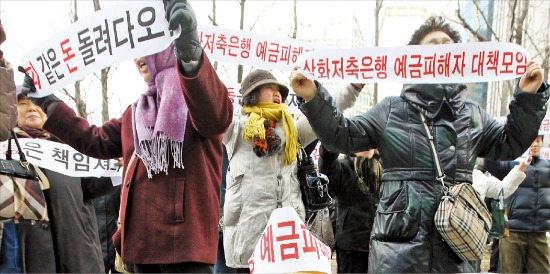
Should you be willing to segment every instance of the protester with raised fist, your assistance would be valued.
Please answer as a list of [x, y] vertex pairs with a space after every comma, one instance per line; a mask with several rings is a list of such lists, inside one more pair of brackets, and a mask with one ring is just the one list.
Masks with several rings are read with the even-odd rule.
[[[472, 183], [472, 171], [477, 157], [499, 160], [512, 160], [521, 155], [536, 137], [540, 124], [546, 113], [549, 85], [542, 81], [542, 70], [539, 64], [529, 62], [525, 73], [516, 87], [509, 107], [510, 111], [505, 125], [500, 124], [475, 102], [466, 99], [467, 90], [464, 84], [404, 84], [401, 95], [388, 97], [363, 114], [347, 119], [336, 107], [331, 96], [319, 82], [308, 79], [296, 70], [291, 73], [291, 86], [298, 96], [302, 97], [300, 109], [304, 113], [323, 145], [331, 151], [347, 154], [375, 148], [379, 150], [384, 171], [379, 202], [370, 241], [369, 273], [380, 273], [477, 272], [478, 261], [462, 261], [444, 240], [435, 227], [434, 216], [441, 197], [442, 182], [436, 180], [436, 165], [423, 118], [433, 138], [435, 149], [445, 175], [445, 184]], [[460, 42], [460, 36], [440, 17], [431, 17], [413, 34], [410, 45], [434, 45]]]
[[73, 110], [63, 102], [51, 98], [39, 103], [47, 112], [49, 117], [44, 127], [82, 153], [97, 158], [124, 158], [123, 183], [121, 190], [120, 229], [112, 238], [124, 264], [133, 264], [136, 272], [178, 273], [194, 272], [205, 273], [212, 272], [215, 263], [218, 239], [219, 202], [222, 156], [222, 135], [232, 120], [233, 106], [227, 94], [227, 89], [216, 73], [206, 55], [202, 54], [198, 38], [196, 17], [191, 6], [184, 0], [163, 1], [171, 30], [181, 28], [181, 34], [167, 50], [136, 60], [136, 65], [149, 87], [132, 106], [127, 109], [119, 119], [113, 119], [99, 127], [90, 124], [85, 120], [76, 116]]

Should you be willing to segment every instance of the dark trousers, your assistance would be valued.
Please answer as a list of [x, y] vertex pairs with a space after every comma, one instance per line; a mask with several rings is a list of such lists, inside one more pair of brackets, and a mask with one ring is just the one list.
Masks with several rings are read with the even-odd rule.
[[235, 273], [235, 269], [231, 268], [226, 265], [224, 248], [223, 247], [223, 236], [221, 232], [220, 234], [217, 252], [217, 259], [216, 263], [214, 267], [214, 272], [215, 274], [228, 273]]
[[368, 267], [368, 258], [369, 252], [353, 251], [339, 249], [336, 251], [337, 271], [339, 273], [367, 273]]
[[168, 264], [135, 264], [134, 269], [135, 273], [213, 273], [213, 265], [201, 263], [191, 262], [184, 262], [186, 263]]
[[492, 246], [490, 260], [490, 267], [488, 271], [489, 272], [494, 273], [498, 273], [500, 272], [499, 265], [499, 238], [494, 238], [492, 242]]

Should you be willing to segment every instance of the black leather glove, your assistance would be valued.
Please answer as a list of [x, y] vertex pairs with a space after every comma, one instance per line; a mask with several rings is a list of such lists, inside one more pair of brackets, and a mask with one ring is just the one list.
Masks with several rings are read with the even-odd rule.
[[46, 114], [54, 108], [60, 100], [58, 97], [53, 94], [43, 97], [37, 98], [39, 97], [28, 97], [29, 93], [36, 92], [36, 87], [34, 86], [34, 82], [32, 78], [27, 74], [22, 66], [19, 66], [18, 69], [21, 72], [25, 74], [22, 85], [21, 89], [21, 93], [25, 96], [32, 102], [36, 105], [40, 107]]
[[175, 54], [176, 58], [186, 63], [190, 63], [192, 61], [199, 61], [202, 54], [202, 49], [201, 47], [197, 29], [197, 22], [195, 13], [192, 8], [186, 0], [163, 0], [164, 6], [166, 13], [165, 17], [169, 24], [169, 30], [175, 30], [179, 27], [181, 27], [181, 32], [179, 37], [174, 40]]
[[21, 89], [21, 93], [27, 97], [28, 97], [28, 94], [32, 92], [36, 92], [36, 88], [35, 88], [33, 79], [26, 73], [24, 68], [22, 66], [18, 66], [18, 71], [23, 72], [25, 76], [24, 75], [23, 83]]

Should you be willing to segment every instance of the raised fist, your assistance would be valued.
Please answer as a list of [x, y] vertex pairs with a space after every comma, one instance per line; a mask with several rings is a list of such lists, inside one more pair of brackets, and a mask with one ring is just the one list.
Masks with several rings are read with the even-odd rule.
[[202, 50], [197, 30], [197, 23], [196, 16], [192, 8], [186, 0], [163, 0], [166, 16], [165, 14], [166, 19], [169, 23], [169, 30], [175, 30], [179, 27], [181, 28], [181, 32], [178, 38], [174, 39], [174, 49], [176, 58], [186, 63], [199, 60], [202, 54]]
[[27, 74], [22, 66], [19, 66], [18, 69], [21, 72], [25, 74], [22, 85], [21, 89], [21, 93], [25, 96], [32, 102], [36, 105], [40, 107], [44, 113], [48, 114], [48, 110], [52, 109], [60, 101], [58, 97], [53, 94], [43, 97], [30, 97], [29, 94], [37, 91], [36, 90], [33, 79]]

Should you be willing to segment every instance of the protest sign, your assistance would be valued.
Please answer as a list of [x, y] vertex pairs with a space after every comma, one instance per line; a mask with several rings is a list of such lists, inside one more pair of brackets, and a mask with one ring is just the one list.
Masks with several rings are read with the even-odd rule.
[[331, 251], [329, 247], [324, 244], [318, 239], [311, 234], [296, 212], [293, 207], [282, 207], [273, 211], [265, 229], [256, 245], [254, 252], [249, 260], [250, 273], [282, 273], [305, 272], [314, 272], [331, 273]]
[[[28, 161], [33, 164], [71, 177], [103, 177], [122, 176], [122, 167], [115, 165], [118, 160], [112, 159], [96, 159], [80, 153], [71, 147], [65, 144], [41, 139], [23, 138], [18, 138], [19, 142], [24, 153]], [[0, 155], [4, 160], [7, 153], [8, 141], [0, 142]], [[14, 140], [12, 141], [11, 152], [13, 158], [18, 160], [19, 156]]]
[[[331, 49], [326, 46], [298, 40], [212, 26], [198, 26], [200, 41], [205, 53], [213, 60], [288, 71], [301, 64], [303, 74], [310, 74], [314, 79], [359, 83], [363, 82], [444, 83], [484, 82], [517, 78], [525, 72], [528, 59], [525, 49], [516, 44], [490, 42], [441, 45], [366, 48], [360, 49]], [[150, 0], [119, 3], [99, 11], [71, 25], [22, 57], [21, 62], [34, 81], [38, 92], [30, 96], [43, 97], [98, 70], [124, 60], [146, 56], [164, 50], [178, 34], [169, 31], [162, 2]], [[295, 94], [291, 93], [289, 99], [294, 105]]]
[[328, 49], [305, 52], [301, 54], [298, 62], [302, 73], [318, 80], [327, 80], [357, 83], [384, 82], [415, 83], [466, 83], [496, 81], [512, 79], [522, 76], [527, 68], [528, 56], [526, 50], [517, 44], [500, 42], [482, 42], [478, 43], [465, 43], [434, 45], [422, 45], [395, 47], [378, 47], [355, 49]]
[[277, 69], [285, 71], [291, 71], [298, 61], [299, 54], [306, 52], [330, 47], [309, 42], [289, 38], [285, 38], [266, 35], [240, 30], [229, 29], [211, 26], [199, 26], [201, 44], [204, 50], [212, 60], [260, 67], [270, 69]]
[[103, 9], [74, 23], [45, 42], [23, 56], [21, 60], [26, 72], [33, 78], [38, 93], [30, 96], [42, 97], [48, 95], [61, 88], [103, 68], [115, 63], [130, 59], [149, 55], [166, 49], [178, 33], [169, 32], [162, 1], [123, 1], [108, 8]]
[[[126, 1], [101, 10], [76, 22], [26, 54], [20, 59], [26, 72], [32, 77], [38, 92], [31, 96], [40, 97], [46, 96], [61, 88], [103, 68], [122, 61], [145, 56], [162, 51], [179, 35], [168, 30], [168, 23], [164, 17], [165, 13], [162, 1]], [[291, 70], [302, 52], [324, 47], [311, 43], [288, 38], [275, 37], [238, 30], [227, 29], [211, 26], [198, 26], [200, 41], [205, 53], [213, 60], [244, 64], [272, 69]]]

